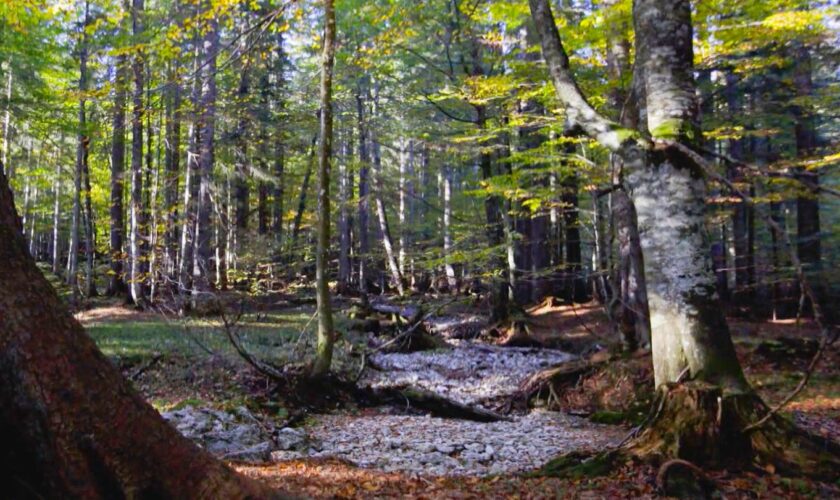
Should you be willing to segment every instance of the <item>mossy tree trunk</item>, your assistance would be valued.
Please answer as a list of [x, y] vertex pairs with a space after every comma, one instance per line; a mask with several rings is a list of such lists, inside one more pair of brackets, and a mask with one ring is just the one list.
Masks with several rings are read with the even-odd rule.
[[324, 45], [322, 54], [320, 132], [319, 163], [318, 176], [319, 182], [318, 205], [318, 228], [316, 258], [316, 277], [318, 317], [318, 330], [316, 359], [313, 368], [313, 375], [324, 376], [330, 368], [335, 337], [328, 281], [328, 255], [330, 239], [330, 174], [332, 155], [333, 129], [332, 91], [336, 36], [336, 25], [334, 0], [324, 0], [325, 15]]
[[691, 147], [698, 138], [692, 47], [691, 5], [688, 0], [635, 0], [633, 12], [638, 58], [635, 65], [642, 80], [636, 84], [640, 122], [647, 125], [641, 133], [624, 128], [596, 112], [576, 85], [547, 0], [528, 0], [558, 97], [566, 106], [567, 116], [585, 132], [613, 152], [621, 160], [626, 184], [637, 210], [651, 318], [652, 354], [656, 383], [661, 395], [655, 414], [641, 435], [628, 446], [634, 455], [693, 459], [703, 465], [723, 465], [723, 459], [734, 460], [739, 465], [771, 463], [786, 470], [821, 474], [840, 464], [837, 455], [821, 451], [813, 439], [778, 417], [769, 419], [765, 425], [752, 430], [750, 426], [769, 411], [748, 384], [740, 367], [716, 290], [709, 254], [704, 221], [705, 182], [703, 168], [682, 152], [682, 146]]

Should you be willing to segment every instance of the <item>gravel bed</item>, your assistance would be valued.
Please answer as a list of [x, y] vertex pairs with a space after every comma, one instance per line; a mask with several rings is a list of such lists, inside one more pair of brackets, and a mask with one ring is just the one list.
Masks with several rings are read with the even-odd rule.
[[407, 385], [432, 391], [465, 404], [475, 404], [514, 393], [521, 382], [540, 369], [571, 360], [574, 356], [560, 350], [492, 346], [464, 341], [453, 340], [451, 349], [417, 352], [404, 354], [396, 353], [379, 354], [372, 357], [371, 363], [377, 370], [367, 370], [360, 383], [376, 388]]
[[534, 411], [510, 422], [478, 423], [469, 421], [412, 416], [375, 415], [371, 416], [322, 415], [317, 417], [317, 423], [306, 429], [310, 439], [308, 450], [294, 451], [276, 451], [271, 455], [276, 461], [306, 457], [335, 457], [348, 460], [361, 467], [390, 471], [399, 471], [433, 476], [490, 475], [528, 471], [539, 467], [560, 453], [583, 449], [600, 449], [621, 439], [626, 431], [616, 427], [592, 424], [583, 419], [554, 412]]

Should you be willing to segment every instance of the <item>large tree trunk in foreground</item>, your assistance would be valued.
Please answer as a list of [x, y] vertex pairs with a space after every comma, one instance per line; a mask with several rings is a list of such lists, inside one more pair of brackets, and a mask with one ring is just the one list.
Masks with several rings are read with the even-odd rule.
[[689, 0], [636, 0], [634, 4], [639, 74], [643, 74], [644, 100], [639, 107], [646, 110], [647, 126], [653, 141], [644, 139], [595, 112], [575, 83], [547, 0], [529, 0], [532, 16], [540, 34], [543, 50], [559, 98], [567, 106], [567, 115], [583, 131], [617, 154], [622, 162], [638, 216], [651, 315], [652, 347], [655, 381], [661, 398], [641, 435], [624, 449], [637, 456], [686, 459], [710, 466], [730, 465], [743, 466], [773, 464], [780, 471], [835, 476], [840, 459], [829, 442], [818, 447], [817, 440], [803, 433], [776, 415], [759, 426], [751, 427], [769, 411], [744, 378], [715, 289], [704, 224], [705, 193], [704, 170], [682, 151], [697, 139], [694, 95], [691, 11]]
[[101, 353], [79, 324], [67, 310], [28, 254], [5, 176], [0, 173], [0, 257], [7, 265], [0, 267], [0, 443], [0, 480], [4, 486], [4, 494], [12, 498], [262, 498], [272, 495], [267, 489], [240, 476], [180, 435], [149, 406]]
[[[690, 376], [740, 392], [749, 391], [738, 362], [716, 290], [716, 278], [712, 270], [705, 227], [705, 185], [703, 171], [685, 156], [666, 151], [652, 151], [639, 158], [624, 156], [627, 181], [636, 207], [644, 256], [651, 318], [653, 355], [656, 386], [677, 381], [686, 368]], [[653, 138], [683, 141], [689, 144], [697, 138], [690, 1], [636, 0], [634, 7], [637, 37], [645, 38], [647, 57], [636, 63], [644, 66], [648, 128]]]

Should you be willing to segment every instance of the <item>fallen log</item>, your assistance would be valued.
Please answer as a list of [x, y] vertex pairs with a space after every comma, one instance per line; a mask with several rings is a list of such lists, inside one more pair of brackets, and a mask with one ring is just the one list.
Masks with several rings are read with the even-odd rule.
[[373, 311], [382, 314], [391, 315], [395, 315], [406, 320], [408, 323], [413, 323], [420, 319], [423, 313], [423, 308], [415, 305], [409, 305], [403, 306], [384, 303], [371, 303], [369, 308]]
[[417, 409], [428, 412], [436, 417], [484, 422], [510, 421], [510, 418], [490, 410], [461, 403], [427, 390], [405, 386], [382, 389], [373, 389], [374, 393], [378, 395], [382, 403], [391, 405]]

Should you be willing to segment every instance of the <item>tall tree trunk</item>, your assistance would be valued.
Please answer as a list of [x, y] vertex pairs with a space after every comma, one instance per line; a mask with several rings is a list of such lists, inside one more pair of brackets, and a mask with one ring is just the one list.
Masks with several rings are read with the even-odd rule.
[[[143, 204], [143, 119], [145, 112], [143, 99], [144, 85], [144, 54], [139, 50], [134, 56], [132, 63], [132, 67], [134, 83], [133, 94], [131, 178], [132, 176], [130, 204], [130, 250], [129, 254], [130, 270], [130, 277], [129, 288], [132, 301], [139, 306], [144, 306], [145, 300], [143, 266], [142, 262], [145, 258], [146, 247], [143, 232], [146, 228], [145, 211]], [[133, 38], [137, 41], [143, 32], [142, 18], [144, 7], [144, 0], [133, 0], [131, 12]]]
[[587, 296], [585, 282], [582, 275], [582, 245], [580, 229], [578, 187], [578, 181], [575, 173], [570, 173], [562, 183], [562, 193], [561, 198], [564, 206], [563, 211], [564, 224], [565, 262], [564, 298], [571, 302], [586, 302]]
[[[749, 304], [753, 295], [755, 282], [754, 261], [754, 250], [751, 235], [754, 233], [751, 222], [754, 218], [753, 213], [753, 208], [739, 199], [735, 204], [732, 213], [732, 230], [734, 243], [735, 275], [736, 295], [742, 298], [745, 304]], [[745, 110], [740, 98], [735, 75], [727, 72], [725, 84], [725, 94], [729, 119], [734, 123], [738, 123], [738, 118]], [[740, 160], [745, 160], [745, 148], [744, 140], [740, 138], [728, 139], [728, 152], [731, 157]], [[742, 184], [745, 180], [737, 167], [731, 167], [728, 174], [731, 180], [737, 184]], [[753, 191], [751, 186], [744, 191]]]
[[128, 82], [128, 61], [126, 55], [122, 54], [117, 57], [116, 66], [114, 104], [112, 122], [111, 175], [110, 208], [110, 268], [111, 272], [107, 289], [108, 296], [120, 295], [126, 292], [125, 275], [124, 243], [125, 227], [123, 202], [124, 198], [125, 150], [125, 128], [126, 112], [125, 108]]
[[372, 139], [373, 164], [376, 187], [374, 194], [374, 201], [376, 208], [382, 239], [383, 247], [385, 251], [386, 259], [386, 263], [391, 275], [392, 284], [396, 287], [399, 295], [401, 296], [405, 294], [404, 282], [394, 247], [387, 215], [382, 196], [384, 192], [383, 181], [383, 175], [381, 157], [381, 149], [378, 140], [375, 136], [371, 135]]
[[[186, 153], [187, 160], [184, 191], [184, 210], [181, 233], [179, 267], [179, 290], [183, 294], [191, 293], [195, 248], [195, 235], [199, 189], [198, 182], [200, 176], [199, 151], [201, 131], [198, 108], [200, 107], [202, 82], [203, 61], [201, 55], [201, 45], [197, 29], [194, 35], [194, 60], [193, 69], [194, 79], [191, 94], [192, 109], [190, 118], [189, 137], [189, 146]], [[196, 15], [198, 15], [198, 6], [196, 6]]]
[[[651, 337], [650, 314], [645, 276], [644, 261], [639, 233], [636, 209], [626, 190], [622, 187], [610, 195], [612, 208], [612, 224], [618, 243], [618, 264], [614, 274], [612, 295], [609, 306], [611, 315], [620, 333], [623, 348], [628, 351], [633, 350], [640, 345], [649, 345]], [[630, 45], [626, 37], [629, 22], [620, 10], [610, 10], [614, 21], [608, 34], [607, 62], [608, 72], [615, 85], [611, 98], [613, 108], [618, 111], [619, 123], [631, 131], [638, 128], [640, 120], [638, 101], [641, 92], [634, 92], [633, 88], [625, 88], [624, 81], [630, 74]], [[611, 156], [612, 177], [611, 182], [623, 187], [625, 174], [621, 160], [616, 154]], [[609, 8], [614, 9], [618, 4], [618, 0], [609, 0]], [[645, 74], [639, 70], [638, 75]]]
[[339, 235], [338, 285], [338, 289], [342, 294], [349, 290], [352, 275], [351, 250], [351, 228], [350, 201], [353, 189], [352, 172], [349, 163], [353, 155], [352, 138], [349, 132], [343, 143], [343, 150], [339, 167], [339, 221], [338, 225]]
[[181, 106], [181, 86], [179, 76], [179, 66], [171, 62], [167, 85], [166, 118], [166, 137], [164, 151], [164, 245], [164, 274], [171, 279], [176, 277], [178, 257], [177, 253], [178, 245], [177, 225], [178, 221], [178, 199], [180, 164], [181, 122], [182, 115]]
[[[711, 269], [704, 222], [705, 192], [700, 167], [676, 151], [647, 149], [626, 130], [595, 112], [574, 81], [547, 0], [529, 0], [532, 16], [538, 29], [557, 95], [567, 105], [567, 115], [589, 135], [618, 154], [628, 175], [626, 179], [637, 210], [643, 250], [651, 316], [654, 373], [657, 387], [681, 379], [685, 369], [689, 377], [699, 379], [734, 392], [746, 393], [750, 390], [741, 370], [720, 305], [714, 292], [715, 277]], [[645, 100], [639, 107], [646, 109], [647, 127], [654, 139], [686, 141], [697, 137], [695, 120], [696, 115], [690, 3], [686, 0], [635, 0], [634, 15], [637, 40], [644, 40], [645, 48], [636, 52], [643, 56], [636, 64], [643, 67]]]
[[285, 118], [285, 94], [285, 57], [283, 32], [277, 31], [275, 48], [276, 82], [274, 90], [274, 105], [276, 116], [275, 120], [277, 124], [274, 132], [275, 136], [274, 141], [275, 148], [274, 159], [274, 177], [275, 175], [273, 194], [273, 222], [272, 226], [275, 239], [278, 244], [278, 248], [283, 248], [284, 194], [284, 182], [285, 154], [283, 128], [282, 123]]
[[60, 223], [61, 213], [61, 206], [60, 202], [61, 198], [61, 169], [60, 154], [57, 154], [56, 169], [54, 184], [54, 202], [52, 226], [52, 271], [56, 274], [60, 273], [61, 261]]
[[318, 178], [319, 182], [318, 203], [318, 230], [316, 252], [316, 278], [318, 317], [318, 330], [315, 362], [312, 371], [315, 376], [325, 375], [330, 369], [335, 338], [328, 280], [328, 254], [330, 242], [330, 175], [333, 135], [332, 89], [336, 38], [336, 20], [333, 0], [324, 0], [325, 16], [324, 42], [321, 66], [320, 112], [320, 138]]
[[5, 166], [5, 172], [11, 182], [12, 176], [12, 168], [8, 161], [9, 139], [11, 120], [11, 102], [12, 92], [13, 72], [10, 59], [6, 61], [7, 66], [6, 81], [4, 96], [5, 104], [4, 108], [3, 128], [2, 155], [0, 155], [0, 159]]
[[[218, 21], [212, 17], [207, 22], [203, 44], [204, 72], [203, 85], [200, 104], [200, 114], [199, 171], [199, 190], [197, 202], [197, 214], [195, 228], [195, 246], [193, 266], [193, 300], [198, 300], [200, 294], [210, 290], [210, 274], [212, 229], [210, 222], [212, 209], [211, 196], [211, 189], [214, 160], [216, 93], [216, 64], [219, 47]], [[209, 2], [205, 3], [209, 9]]]
[[289, 253], [290, 257], [296, 254], [298, 248], [296, 248], [302, 223], [303, 214], [305, 212], [307, 196], [316, 153], [316, 147], [319, 135], [320, 134], [316, 134], [311, 141], [309, 158], [302, 183], [301, 190], [299, 194], [298, 205], [296, 213], [293, 222], [292, 233], [290, 242]]
[[248, 111], [248, 102], [250, 90], [250, 69], [247, 63], [241, 69], [236, 101], [243, 108], [239, 110], [240, 115], [235, 134], [235, 164], [236, 174], [234, 180], [235, 215], [236, 233], [237, 240], [243, 237], [247, 229], [250, 210], [250, 190], [249, 185], [250, 169], [248, 163], [248, 138], [250, 117]]
[[[502, 245], [506, 242], [505, 229], [503, 218], [503, 202], [498, 195], [487, 194], [484, 198], [484, 206], [486, 226], [485, 230], [489, 245], [493, 250], [493, 257], [490, 262], [491, 268], [500, 269], [504, 268], [504, 261], [499, 252]], [[510, 297], [514, 290], [510, 287], [512, 280], [509, 275], [508, 280], [502, 279], [490, 279], [489, 303], [490, 307], [489, 322], [494, 323], [506, 321], [510, 318], [511, 305]], [[478, 158], [483, 182], [488, 182], [493, 176], [493, 160], [490, 153], [482, 149]], [[487, 125], [486, 109], [480, 105], [476, 110], [478, 128], [483, 131]], [[508, 243], [513, 244], [512, 234], [508, 234], [511, 239]], [[507, 265], [510, 271], [510, 259]], [[509, 210], [505, 211], [509, 214]]]
[[[809, 171], [800, 167], [795, 174], [804, 184], [803, 193], [797, 197], [797, 250], [800, 261], [810, 270], [820, 269], [821, 253], [820, 228], [819, 177], [818, 171]], [[795, 140], [797, 157], [804, 158], [814, 154], [817, 146], [817, 139], [813, 116], [806, 106], [793, 106]], [[812, 70], [811, 55], [809, 49], [801, 45], [796, 47], [793, 78], [797, 98], [807, 98], [813, 94]]]
[[369, 215], [369, 200], [370, 196], [369, 177], [369, 168], [370, 162], [368, 129], [364, 112], [365, 104], [361, 89], [356, 96], [358, 123], [359, 151], [359, 171], [358, 217], [359, 261], [359, 288], [362, 293], [368, 292], [368, 281], [373, 277], [370, 266]]
[[71, 288], [74, 299], [77, 298], [78, 292], [77, 280], [78, 260], [81, 214], [81, 203], [82, 181], [84, 166], [88, 153], [89, 137], [87, 133], [86, 114], [86, 93], [88, 85], [88, 79], [87, 64], [88, 60], [87, 33], [86, 29], [89, 23], [89, 4], [86, 0], [84, 10], [83, 29], [80, 35], [79, 46], [80, 75], [79, 84], [80, 97], [78, 115], [78, 133], [74, 181], [72, 226], [71, 227], [68, 273], [66, 281]]
[[85, 147], [82, 168], [85, 199], [85, 218], [85, 251], [86, 259], [85, 282], [85, 293], [87, 297], [94, 297], [98, 294], [95, 282], [96, 277], [95, 270], [95, 254], [96, 248], [95, 244], [94, 215], [92, 207], [91, 192], [90, 170], [89, 165], [89, 147]]
[[444, 271], [448, 288], [451, 294], [458, 291], [458, 285], [455, 271], [451, 261], [452, 248], [453, 246], [451, 225], [452, 213], [451, 199], [452, 197], [452, 167], [448, 165], [441, 166], [441, 174], [442, 194], [441, 198], [443, 211], [442, 216], [443, 247], [444, 261]]
[[[237, 474], [183, 437], [159, 416], [101, 353], [66, 308], [27, 253], [6, 177], [0, 171], [0, 258], [6, 264], [0, 268], [0, 350], [0, 440], [5, 444], [0, 451], [0, 480], [5, 486], [5, 494], [13, 498], [153, 498], [192, 498], [196, 497], [261, 498], [278, 494]], [[38, 334], [32, 335], [36, 323]]]

